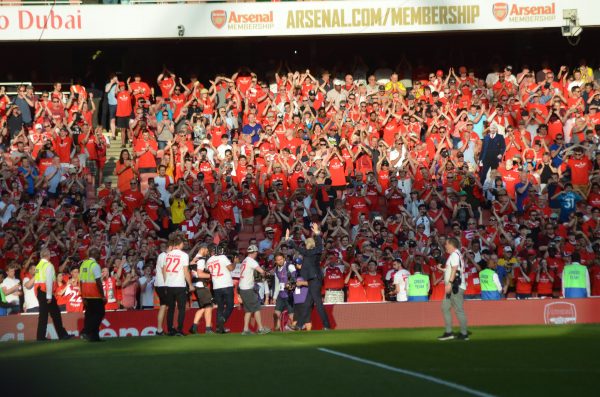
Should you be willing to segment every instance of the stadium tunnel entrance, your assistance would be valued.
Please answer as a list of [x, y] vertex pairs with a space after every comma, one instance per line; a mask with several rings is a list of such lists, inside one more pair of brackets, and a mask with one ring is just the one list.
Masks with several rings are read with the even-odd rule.
[[524, 65], [538, 71], [541, 65], [547, 64], [554, 68], [564, 64], [573, 66], [584, 57], [589, 65], [597, 65], [599, 55], [594, 51], [594, 44], [600, 41], [600, 28], [585, 28], [579, 46], [571, 46], [557, 29], [498, 31], [474, 31], [468, 32], [337, 36], [313, 37], [210, 39], [203, 39], [72, 42], [3, 43], [1, 47], [6, 55], [5, 62], [0, 64], [0, 73], [3, 81], [60, 82], [68, 83], [75, 78], [81, 78], [85, 85], [103, 86], [110, 71], [126, 77], [139, 72], [145, 81], [152, 82], [165, 66], [185, 80], [190, 73], [196, 73], [202, 81], [218, 73], [232, 74], [241, 66], [246, 66], [259, 74], [259, 78], [271, 79], [282, 59], [292, 68], [311, 69], [314, 75], [324, 69], [340, 74], [365, 69], [370, 72], [377, 68], [385, 67], [397, 70], [403, 78], [421, 78], [420, 74], [439, 69], [447, 71], [449, 67], [464, 65], [475, 70], [477, 76], [484, 77], [495, 63], [501, 67], [511, 64], [518, 73]]

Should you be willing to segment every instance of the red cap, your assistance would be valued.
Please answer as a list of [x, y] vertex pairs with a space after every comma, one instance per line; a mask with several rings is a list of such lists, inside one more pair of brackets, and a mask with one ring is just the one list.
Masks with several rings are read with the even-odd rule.
[[123, 82], [119, 82], [118, 85], [120, 87], [124, 87], [125, 85], [125, 83]]
[[443, 76], [444, 72], [441, 70], [437, 70], [436, 75], [440, 77]]
[[467, 68], [465, 66], [461, 66], [459, 69], [459, 73], [461, 74], [463, 73], [467, 73]]

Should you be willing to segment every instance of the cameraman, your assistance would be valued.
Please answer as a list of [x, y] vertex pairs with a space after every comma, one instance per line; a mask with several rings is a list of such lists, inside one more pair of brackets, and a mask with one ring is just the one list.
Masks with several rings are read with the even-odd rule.
[[445, 325], [445, 333], [437, 339], [439, 340], [450, 340], [455, 338], [454, 334], [452, 332], [452, 321], [451, 308], [453, 308], [456, 316], [460, 324], [460, 333], [456, 338], [462, 340], [469, 340], [467, 328], [467, 322], [463, 307], [464, 299], [464, 292], [466, 289], [466, 284], [464, 276], [464, 262], [459, 249], [460, 244], [457, 238], [451, 237], [446, 240], [445, 249], [448, 255], [444, 269], [445, 297], [442, 304], [442, 309]]
[[[275, 280], [276, 280], [274, 296], [276, 298], [274, 314], [275, 326], [275, 330], [281, 329], [281, 316], [283, 311], [287, 310], [290, 323], [293, 323], [294, 311], [292, 295], [295, 288], [296, 270], [295, 266], [291, 264], [287, 265], [286, 263], [286, 259], [283, 253], [279, 252], [275, 254]], [[289, 329], [288, 325], [285, 323], [285, 330]]]

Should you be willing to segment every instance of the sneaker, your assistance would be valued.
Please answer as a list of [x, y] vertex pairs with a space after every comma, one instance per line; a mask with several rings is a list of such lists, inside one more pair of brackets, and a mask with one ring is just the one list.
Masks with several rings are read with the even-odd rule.
[[266, 328], [262, 328], [258, 330], [258, 334], [263, 335], [271, 333], [271, 330], [270, 329], [265, 327]]
[[205, 334], [213, 334], [215, 333], [212, 328], [208, 327], [207, 329], [206, 327]]
[[80, 339], [84, 340], [88, 340], [89, 339], [88, 335], [82, 332], [81, 334], [80, 332]]
[[175, 332], [175, 336], [182, 337], [187, 335], [182, 331], [184, 330], [178, 330]]
[[331, 328], [327, 327], [324, 327], [323, 326], [322, 331], [331, 331]]
[[177, 332], [176, 330], [172, 329], [170, 330], [169, 330], [167, 335], [170, 336], [175, 336]]
[[69, 340], [74, 338], [74, 336], [70, 334], [68, 334], [64, 336], [59, 338], [61, 340]]
[[460, 333], [456, 338], [458, 340], [467, 341], [469, 340], [469, 336], [468, 334], [464, 334]]
[[158, 336], [164, 336], [165, 334], [165, 332], [163, 331], [157, 331], [155, 335]]
[[451, 340], [455, 338], [454, 334], [446, 332], [447, 333], [445, 333], [437, 338], [438, 340], [442, 341]]
[[248, 331], [243, 331], [241, 334], [241, 335], [246, 336], [252, 335], [255, 334], [251, 331], [247, 330]]
[[230, 333], [230, 330], [227, 328], [217, 328], [216, 333], [221, 334], [226, 334]]
[[197, 325], [195, 324], [193, 324], [190, 328], [188, 332], [190, 333], [188, 334], [196, 334], [197, 332]]
[[284, 327], [284, 331], [294, 331], [294, 329], [289, 325], [287, 325]]

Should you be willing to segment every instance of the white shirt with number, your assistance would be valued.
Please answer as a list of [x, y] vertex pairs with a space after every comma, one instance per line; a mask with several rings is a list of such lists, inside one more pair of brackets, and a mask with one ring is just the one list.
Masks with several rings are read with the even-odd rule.
[[255, 284], [254, 279], [254, 273], [255, 269], [259, 267], [258, 262], [254, 259], [250, 257], [246, 257], [242, 263], [240, 277], [239, 288], [245, 290], [253, 289]]
[[167, 253], [164, 264], [165, 272], [166, 270], [165, 286], [170, 287], [185, 287], [186, 283], [184, 271], [184, 267], [189, 267], [189, 258], [188, 254], [180, 250], [176, 249]]
[[165, 260], [167, 253], [163, 252], [162, 251], [157, 258], [156, 267], [156, 276], [154, 286], [157, 287], [163, 287], [166, 285], [165, 284], [162, 271], [165, 263]]
[[213, 285], [213, 289], [218, 289], [230, 287], [233, 287], [233, 282], [230, 270], [226, 267], [231, 265], [231, 261], [224, 255], [218, 255], [216, 256], [211, 256], [206, 263], [206, 268], [211, 275]]
[[461, 280], [460, 289], [466, 290], [466, 284], [464, 264], [460, 251], [457, 249], [451, 253], [446, 261], [446, 265], [444, 269], [444, 280], [445, 284], [448, 284], [450, 279], [452, 268], [456, 268], [460, 272]]
[[408, 277], [410, 276], [410, 272], [405, 269], [401, 269], [394, 274], [393, 284], [399, 286], [398, 289], [399, 291], [396, 296], [397, 301], [403, 302], [407, 302], [407, 291]]

